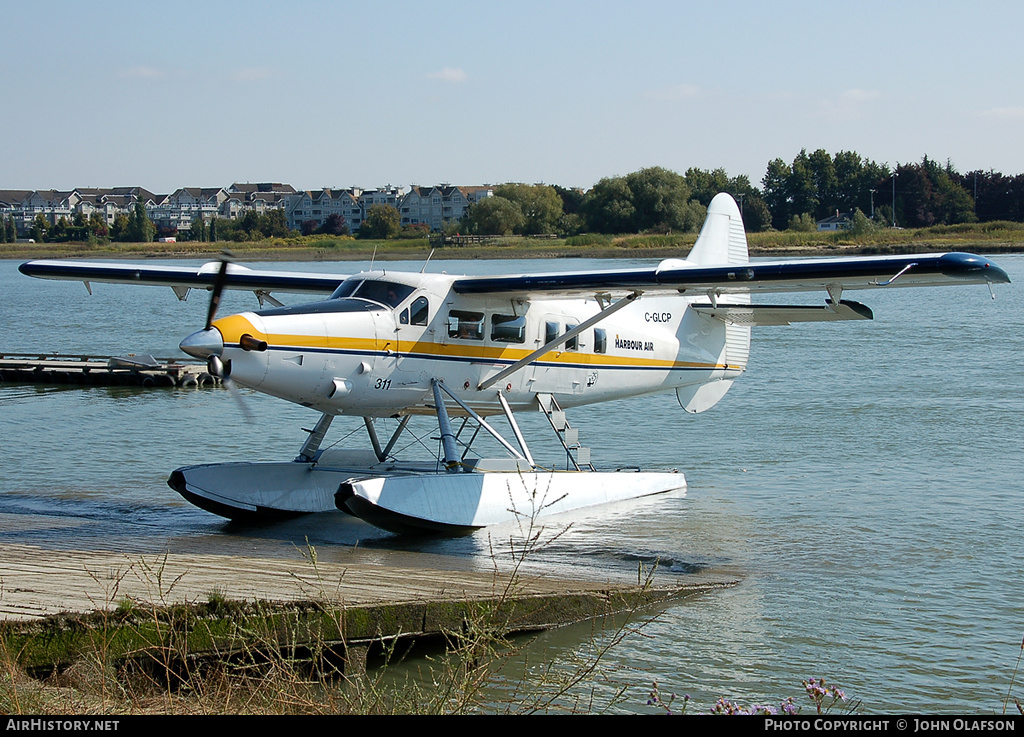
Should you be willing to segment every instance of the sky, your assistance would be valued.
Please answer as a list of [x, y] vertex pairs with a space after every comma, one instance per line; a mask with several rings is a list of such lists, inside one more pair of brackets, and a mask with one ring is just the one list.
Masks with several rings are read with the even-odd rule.
[[849, 151], [890, 166], [931, 157], [959, 169], [1024, 173], [1024, 4], [1017, 0], [858, 2], [615, 2], [562, 0], [383, 2], [202, 1], [141, 2], [0, 1], [0, 189], [61, 189], [139, 185], [159, 194], [187, 186], [226, 187], [235, 182], [286, 182], [300, 189], [521, 182], [588, 188], [601, 179], [657, 165], [682, 173], [691, 167], [745, 174], [759, 187], [770, 159], [792, 160], [802, 150]]

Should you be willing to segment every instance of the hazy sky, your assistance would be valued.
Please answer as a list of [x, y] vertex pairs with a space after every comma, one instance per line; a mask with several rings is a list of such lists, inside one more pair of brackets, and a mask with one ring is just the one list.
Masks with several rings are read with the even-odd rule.
[[235, 181], [282, 181], [301, 188], [522, 181], [589, 187], [598, 180], [656, 164], [682, 173], [691, 166], [748, 175], [758, 187], [770, 158], [792, 160], [801, 149], [852, 150], [881, 163], [949, 159], [958, 170], [993, 169], [1009, 174], [1024, 173], [1024, 4], [1020, 0], [963, 2], [887, 0], [883, 2], [578, 2], [572, 1], [306, 2], [190, 2], [62, 2], [2, 0], [0, 56], [0, 187], [29, 189], [140, 185], [162, 194], [183, 186], [226, 186]]

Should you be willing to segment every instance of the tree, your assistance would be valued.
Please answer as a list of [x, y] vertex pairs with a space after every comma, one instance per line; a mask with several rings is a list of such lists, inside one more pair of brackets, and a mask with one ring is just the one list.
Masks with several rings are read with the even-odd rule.
[[833, 157], [821, 148], [809, 155], [803, 149], [789, 166], [779, 158], [770, 162], [762, 182], [764, 189], [764, 199], [771, 213], [773, 226], [781, 230], [796, 217], [809, 213], [819, 219], [833, 214], [837, 211], [870, 210], [872, 203], [872, 191], [880, 191], [885, 185], [890, 174], [887, 167], [865, 159], [855, 152], [841, 151]]
[[754, 195], [743, 198], [741, 209], [745, 228], [749, 232], [761, 232], [772, 228], [772, 215], [767, 205], [762, 197]]
[[106, 238], [109, 233], [109, 228], [107, 223], [105, 217], [98, 212], [93, 212], [88, 219], [88, 225], [93, 235], [97, 238]]
[[192, 222], [190, 230], [190, 239], [194, 241], [205, 242], [208, 237], [208, 232], [206, 222], [202, 215], [198, 215]]
[[812, 213], [804, 213], [800, 215], [793, 215], [787, 227], [788, 230], [799, 232], [814, 232], [817, 228], [817, 222]]
[[115, 218], [110, 228], [110, 235], [113, 240], [119, 242], [126, 240], [125, 232], [127, 232], [129, 225], [129, 217], [123, 213], [118, 213]]
[[65, 217], [62, 215], [52, 227], [48, 235], [50, 240], [54, 242], [61, 242], [67, 240], [68, 236], [67, 232], [69, 227], [69, 224]]
[[156, 232], [156, 228], [148, 216], [144, 204], [141, 200], [137, 200], [128, 219], [127, 227], [122, 234], [121, 240], [128, 242], [145, 243], [152, 242]]
[[319, 232], [326, 235], [341, 236], [349, 235], [350, 231], [343, 216], [337, 213], [331, 213], [320, 228]]
[[979, 221], [986, 222], [999, 220], [1024, 221], [1024, 173], [1011, 177], [991, 170], [987, 172], [981, 171], [973, 171], [957, 177], [957, 181], [964, 190], [974, 194], [975, 206], [975, 213]]
[[868, 234], [877, 230], [879, 226], [874, 222], [868, 218], [860, 208], [856, 208], [853, 213], [850, 225], [847, 229], [847, 232], [855, 236], [859, 236]]
[[817, 202], [817, 206], [813, 213], [817, 219], [826, 217], [838, 210], [844, 209], [844, 203], [839, 202], [838, 193], [838, 182], [834, 163], [830, 154], [822, 149], [818, 149], [807, 157], [808, 168], [814, 191], [814, 198]]
[[948, 163], [945, 168], [926, 156], [920, 164], [905, 164], [896, 168], [897, 215], [900, 223], [907, 227], [926, 227], [937, 224], [951, 224], [975, 221], [974, 204], [969, 194], [959, 182], [959, 176]]
[[594, 232], [619, 233], [680, 230], [685, 231], [696, 229], [703, 220], [705, 208], [700, 202], [691, 199], [691, 191], [684, 176], [661, 167], [649, 167], [622, 177], [601, 179], [588, 194], [582, 206], [588, 229]]
[[30, 233], [30, 237], [38, 243], [40, 242], [44, 242], [47, 234], [50, 228], [50, 223], [42, 213], [38, 213], [33, 221]]
[[579, 214], [582, 210], [583, 203], [585, 199], [585, 194], [583, 190], [579, 188], [565, 188], [558, 185], [553, 185], [556, 192], [562, 200], [563, 213], [568, 214]]
[[635, 232], [634, 227], [635, 208], [632, 201], [632, 194], [624, 177], [602, 178], [587, 194], [583, 204], [583, 212], [589, 231], [604, 233], [622, 233]]
[[400, 215], [397, 209], [391, 205], [381, 204], [376, 204], [371, 206], [360, 228], [358, 236], [362, 238], [373, 239], [385, 239], [392, 238], [400, 232]]
[[554, 187], [546, 185], [534, 185], [507, 183], [494, 188], [494, 196], [501, 197], [517, 205], [521, 211], [523, 216], [521, 224], [517, 226], [515, 232], [528, 235], [555, 233], [560, 219], [563, 214], [563, 201]]
[[737, 193], [733, 188], [730, 180], [724, 169], [719, 168], [709, 172], [692, 167], [685, 172], [685, 180], [691, 191], [691, 196], [706, 207], [717, 194], [723, 192]]
[[769, 162], [766, 173], [762, 181], [765, 202], [771, 213], [773, 227], [777, 230], [785, 229], [791, 217], [792, 205], [789, 193], [789, 183], [791, 175], [791, 168], [779, 157]]
[[467, 233], [482, 235], [509, 235], [522, 228], [526, 220], [519, 204], [496, 194], [490, 197], [483, 198], [470, 207], [463, 220], [464, 228]]
[[[287, 219], [285, 211], [279, 208], [271, 210], [263, 215], [261, 222], [262, 231], [267, 238], [285, 238], [291, 235], [291, 231], [287, 224]], [[342, 218], [342, 226], [347, 230], [347, 226], [344, 226], [344, 221]], [[330, 215], [328, 219], [330, 222]]]
[[791, 213], [800, 215], [809, 214], [813, 215], [818, 212], [821, 201], [819, 197], [814, 172], [814, 166], [805, 150], [801, 150], [800, 154], [795, 158], [790, 168], [790, 176], [786, 186], [791, 204]]
[[700, 208], [690, 209], [690, 190], [683, 176], [661, 167], [651, 167], [626, 175], [626, 184], [631, 192], [634, 209], [634, 230], [638, 232], [649, 230], [691, 230], [697, 227], [700, 216]]

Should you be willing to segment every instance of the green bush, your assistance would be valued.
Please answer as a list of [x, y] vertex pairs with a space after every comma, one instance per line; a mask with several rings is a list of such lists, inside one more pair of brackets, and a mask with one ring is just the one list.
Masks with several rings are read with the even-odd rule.
[[612, 236], [604, 234], [592, 233], [587, 233], [569, 237], [565, 239], [566, 246], [597, 246], [610, 245], [613, 240]]

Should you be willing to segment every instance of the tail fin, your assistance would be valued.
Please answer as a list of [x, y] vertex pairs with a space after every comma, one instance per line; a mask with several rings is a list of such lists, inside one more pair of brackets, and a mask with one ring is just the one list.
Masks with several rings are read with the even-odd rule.
[[742, 264], [749, 263], [747, 242], [740, 212], [733, 198], [728, 193], [720, 193], [713, 198], [707, 210], [707, 217], [697, 240], [686, 259], [691, 265]]
[[[713, 317], [708, 325], [706, 319], [689, 311], [680, 326], [680, 332], [689, 331], [691, 335], [697, 335], [696, 341], [714, 360], [720, 368], [708, 382], [678, 388], [676, 392], [679, 403], [684, 410], [693, 413], [703, 412], [716, 404], [726, 393], [739, 372], [745, 370], [749, 356], [750, 326], [724, 322]], [[749, 262], [747, 242], [740, 212], [733, 198], [724, 192], [714, 197], [708, 208], [706, 220], [695, 244], [685, 260], [690, 266], [744, 264]], [[743, 304], [750, 303], [750, 294], [729, 294], [729, 302]]]

